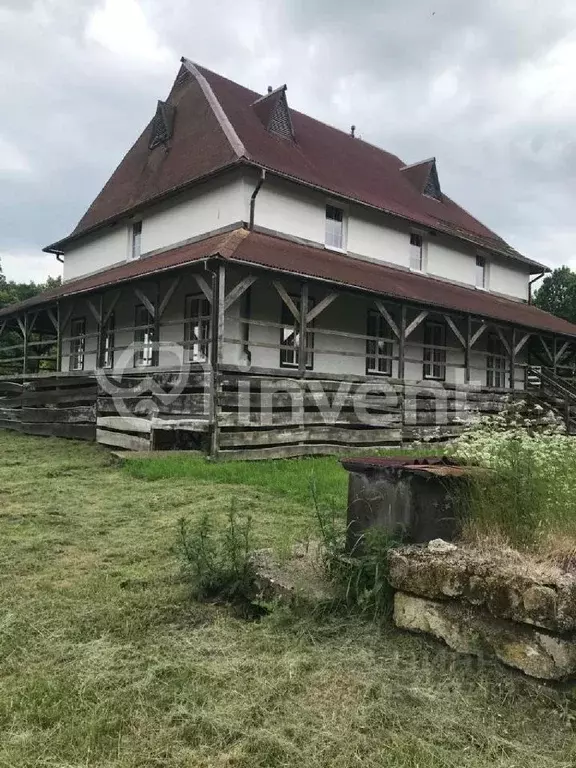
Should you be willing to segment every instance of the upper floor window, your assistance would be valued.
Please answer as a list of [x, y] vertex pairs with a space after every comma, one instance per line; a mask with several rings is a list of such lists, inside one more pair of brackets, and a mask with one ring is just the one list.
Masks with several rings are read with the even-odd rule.
[[[300, 331], [298, 322], [284, 302], [282, 302], [281, 318], [280, 353], [280, 367], [298, 368], [300, 357]], [[306, 354], [305, 365], [306, 369], [313, 370], [313, 357], [314, 333], [308, 332], [305, 339]], [[300, 297], [295, 296], [291, 296], [293, 303], [300, 312]], [[314, 305], [314, 299], [308, 298], [308, 310], [312, 309]]]
[[148, 367], [153, 365], [154, 357], [154, 345], [155, 337], [154, 319], [148, 309], [143, 305], [137, 305], [135, 309], [135, 325], [134, 340], [135, 344], [134, 363], [135, 367]]
[[424, 245], [423, 236], [417, 233], [411, 233], [410, 238], [410, 258], [409, 263], [410, 269], [418, 271], [424, 271]]
[[427, 322], [425, 325], [424, 335], [423, 366], [423, 378], [444, 381], [446, 374], [446, 328], [443, 323], [433, 322]]
[[367, 334], [368, 338], [366, 344], [366, 373], [392, 376], [393, 348], [393, 341], [389, 338], [390, 334], [388, 326], [381, 313], [369, 309], [367, 319]]
[[344, 250], [344, 236], [345, 216], [342, 208], [330, 204], [326, 204], [326, 215], [325, 244], [328, 248], [332, 248]]
[[196, 295], [186, 297], [185, 314], [185, 327], [186, 359], [190, 362], [203, 362], [208, 359], [211, 321], [211, 310], [209, 302], [204, 296]]
[[131, 244], [130, 257], [134, 260], [140, 258], [141, 252], [141, 244], [142, 226], [142, 222], [136, 222], [132, 225], [131, 236]]
[[74, 371], [79, 371], [84, 370], [85, 360], [86, 334], [86, 322], [85, 318], [72, 319], [70, 326], [71, 335], [70, 344], [70, 369]]
[[487, 268], [486, 259], [480, 255], [476, 255], [476, 269], [475, 284], [477, 288], [485, 289], [487, 286]]

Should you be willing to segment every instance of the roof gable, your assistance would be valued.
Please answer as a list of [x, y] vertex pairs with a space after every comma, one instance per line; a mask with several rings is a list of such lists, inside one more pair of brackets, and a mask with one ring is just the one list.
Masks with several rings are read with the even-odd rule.
[[279, 88], [256, 100], [252, 106], [255, 112], [267, 130], [289, 140], [294, 138], [294, 132], [286, 95], [287, 86], [284, 85]]

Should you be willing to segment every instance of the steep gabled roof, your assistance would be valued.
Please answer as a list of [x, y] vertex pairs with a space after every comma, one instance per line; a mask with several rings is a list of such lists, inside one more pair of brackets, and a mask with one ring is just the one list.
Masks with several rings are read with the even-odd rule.
[[169, 144], [149, 149], [151, 123], [125, 157], [70, 236], [48, 248], [57, 250], [74, 238], [209, 175], [235, 164], [245, 163], [263, 167], [277, 174], [323, 190], [330, 194], [367, 205], [427, 228], [446, 233], [492, 251], [520, 260], [535, 269], [546, 269], [542, 265], [522, 256], [498, 236], [440, 191], [435, 162], [430, 161], [408, 168], [397, 156], [294, 110], [287, 111], [294, 140], [288, 141], [271, 128], [270, 122], [277, 108], [287, 109], [285, 86], [265, 97], [183, 58], [181, 68], [166, 103], [174, 108], [173, 134]]
[[576, 338], [576, 325], [528, 304], [405, 270], [354, 258], [336, 252], [241, 228], [170, 249], [139, 260], [125, 263], [96, 274], [68, 282], [52, 290], [0, 310], [0, 317], [6, 317], [29, 308], [52, 303], [59, 299], [102, 290], [151, 275], [170, 271], [201, 260], [219, 257], [231, 262], [283, 273], [319, 279], [337, 285], [359, 289], [365, 292], [464, 315], [470, 315], [536, 330], [559, 334]]

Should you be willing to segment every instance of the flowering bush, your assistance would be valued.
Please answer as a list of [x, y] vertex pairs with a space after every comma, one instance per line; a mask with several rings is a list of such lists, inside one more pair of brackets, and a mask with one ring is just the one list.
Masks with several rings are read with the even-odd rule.
[[571, 535], [576, 531], [576, 441], [566, 434], [563, 421], [551, 411], [547, 411], [541, 406], [522, 401], [507, 406], [500, 414], [482, 419], [465, 432], [452, 446], [450, 454], [463, 463], [484, 468], [487, 472], [478, 472], [470, 484], [467, 514], [469, 523], [484, 533], [501, 534], [517, 545], [533, 543], [543, 534], [562, 531]]

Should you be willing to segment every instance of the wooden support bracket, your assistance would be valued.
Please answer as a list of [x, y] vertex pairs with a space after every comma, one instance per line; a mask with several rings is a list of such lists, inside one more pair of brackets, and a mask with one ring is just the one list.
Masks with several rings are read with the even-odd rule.
[[133, 288], [135, 294], [145, 307], [149, 313], [152, 318], [156, 318], [156, 308], [154, 304], [143, 292], [143, 291], [136, 287]]
[[273, 285], [288, 308], [296, 320], [300, 322], [300, 313], [298, 309], [289, 295], [282, 284], [278, 281], [273, 281]]
[[422, 311], [407, 327], [405, 331], [405, 338], [411, 335], [426, 318], [430, 313], [427, 311]]
[[174, 279], [169, 287], [166, 292], [159, 306], [158, 313], [159, 318], [162, 317], [174, 293], [178, 287], [182, 278], [179, 276]]
[[470, 348], [472, 348], [481, 337], [488, 328], [488, 324], [483, 322], [480, 327], [472, 336], [470, 340]]
[[226, 310], [239, 299], [253, 284], [258, 278], [254, 276], [248, 276], [242, 280], [232, 289], [230, 291], [226, 297], [224, 304]]
[[194, 277], [199, 287], [202, 292], [206, 297], [209, 303], [212, 304], [213, 302], [213, 294], [212, 289], [201, 275], [197, 274], [194, 274]]
[[518, 355], [532, 335], [531, 333], [526, 333], [515, 346], [514, 349], [514, 355]]
[[382, 301], [376, 299], [375, 304], [377, 308], [380, 313], [384, 318], [392, 331], [397, 338], [400, 338], [400, 330], [390, 314], [386, 308]]
[[106, 325], [110, 319], [113, 312], [121, 296], [121, 292], [120, 290], [115, 293], [113, 297], [110, 305], [108, 309], [105, 313], [103, 317], [103, 325]]
[[307, 312], [306, 317], [306, 322], [310, 323], [316, 318], [324, 311], [338, 298], [339, 294], [336, 292], [332, 292], [325, 297], [314, 307]]
[[450, 316], [444, 314], [444, 318], [448, 326], [449, 326], [453, 333], [464, 349], [468, 346], [466, 340]]

